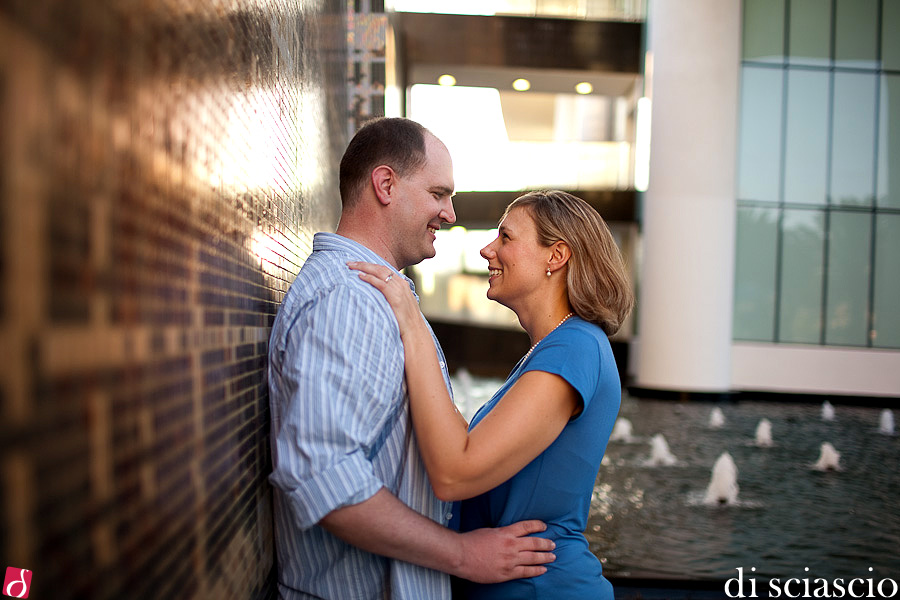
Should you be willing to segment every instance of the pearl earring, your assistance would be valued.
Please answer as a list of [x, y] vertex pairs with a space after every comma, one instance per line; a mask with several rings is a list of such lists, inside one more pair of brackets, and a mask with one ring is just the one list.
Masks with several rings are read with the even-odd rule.
[[551, 271], [549, 265], [548, 266], [546, 272], [547, 277], [550, 277], [551, 275]]

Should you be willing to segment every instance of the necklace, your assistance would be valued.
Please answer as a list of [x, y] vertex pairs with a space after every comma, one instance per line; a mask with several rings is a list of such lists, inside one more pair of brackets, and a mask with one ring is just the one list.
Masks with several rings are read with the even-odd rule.
[[574, 312], [570, 312], [564, 316], [562, 320], [546, 335], [533, 345], [531, 347], [522, 360], [523, 363], [530, 355], [539, 343], [548, 336], [565, 322], [571, 317], [574, 316]]

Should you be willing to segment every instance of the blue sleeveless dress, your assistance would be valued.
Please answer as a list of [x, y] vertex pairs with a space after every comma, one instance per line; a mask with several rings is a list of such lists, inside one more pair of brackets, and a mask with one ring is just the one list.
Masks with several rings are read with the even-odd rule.
[[573, 316], [542, 340], [531, 355], [517, 365], [503, 386], [473, 417], [469, 428], [475, 428], [524, 372], [538, 370], [560, 375], [577, 390], [583, 402], [583, 411], [567, 424], [557, 439], [542, 453], [509, 480], [484, 494], [462, 502], [460, 509], [460, 531], [468, 531], [484, 527], [505, 526], [521, 520], [538, 519], [548, 524], [548, 530], [537, 535], [555, 540], [557, 558], [542, 576], [489, 585], [459, 582], [465, 598], [492, 600], [503, 599], [532, 599], [613, 600], [613, 587], [602, 575], [601, 563], [591, 552], [584, 536], [595, 479], [620, 406], [621, 388], [618, 372], [608, 338], [600, 327]]

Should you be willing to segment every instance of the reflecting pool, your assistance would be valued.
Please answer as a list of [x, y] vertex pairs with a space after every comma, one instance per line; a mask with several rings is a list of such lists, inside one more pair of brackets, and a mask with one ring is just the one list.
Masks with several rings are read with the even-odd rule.
[[[864, 577], [872, 575], [900, 577], [900, 438], [879, 431], [879, 409], [836, 405], [832, 421], [823, 419], [820, 405], [745, 401], [725, 405], [625, 398], [619, 416], [632, 422], [632, 440], [611, 441], [598, 477], [587, 534], [594, 553], [602, 559], [609, 576], [700, 579], [724, 579], [735, 576], [737, 567], [755, 568], [757, 577]], [[724, 451], [734, 458], [739, 489], [735, 503], [725, 505], [704, 503], [714, 463]], [[649, 442], [657, 434], [663, 435], [676, 462], [669, 466], [648, 466]], [[840, 454], [837, 470], [815, 469], [826, 442]], [[715, 407], [721, 408], [725, 423], [714, 427], [709, 417]], [[757, 434], [761, 420], [767, 419], [769, 435], [760, 444]]]

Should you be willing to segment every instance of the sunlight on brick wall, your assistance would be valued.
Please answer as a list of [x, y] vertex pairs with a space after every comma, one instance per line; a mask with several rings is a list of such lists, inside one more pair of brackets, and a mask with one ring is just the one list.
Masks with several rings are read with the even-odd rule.
[[0, 565], [33, 570], [31, 598], [268, 598], [274, 595], [266, 368], [267, 339], [277, 306], [310, 249], [313, 232], [334, 227], [338, 218], [337, 162], [348, 137], [346, 2], [331, 0], [159, 0], [152, 2], [89, 2], [82, 0], [10, 0], [0, 5], [0, 449]]

